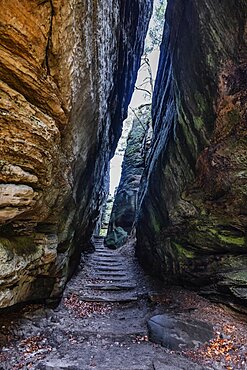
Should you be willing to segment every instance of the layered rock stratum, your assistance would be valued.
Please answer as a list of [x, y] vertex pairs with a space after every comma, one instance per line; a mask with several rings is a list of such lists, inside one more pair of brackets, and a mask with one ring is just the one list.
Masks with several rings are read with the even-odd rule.
[[151, 0], [125, 0], [111, 1], [55, 0], [2, 0], [0, 21], [1, 37], [0, 81], [1, 87], [0, 112], [1, 116], [0, 159], [0, 307], [6, 307], [24, 301], [59, 297], [65, 283], [79, 261], [80, 251], [86, 248], [94, 227], [105, 193], [104, 176], [121, 131], [121, 126], [133, 90], [151, 10]]
[[218, 300], [230, 303], [235, 306], [246, 306], [247, 302], [247, 171], [247, 99], [246, 92], [247, 70], [247, 51], [246, 2], [241, 0], [233, 1], [198, 0], [190, 1], [174, 0], [167, 3], [166, 22], [161, 49], [161, 55], [154, 94], [152, 115], [154, 128], [153, 140], [147, 166], [143, 177], [137, 228], [137, 254], [150, 272], [163, 277], [167, 281], [198, 287], [205, 293]]

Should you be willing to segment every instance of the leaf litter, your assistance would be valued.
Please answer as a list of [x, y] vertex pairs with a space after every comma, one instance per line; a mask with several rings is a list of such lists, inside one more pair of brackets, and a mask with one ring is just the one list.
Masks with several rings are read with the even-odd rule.
[[213, 325], [214, 331], [214, 337], [208, 342], [194, 350], [189, 350], [181, 351], [183, 355], [202, 365], [209, 366], [220, 365], [222, 369], [231, 370], [247, 370], [247, 319], [246, 315], [240, 314], [230, 309], [225, 306], [213, 303], [193, 292], [178, 288], [169, 288], [163, 293], [156, 297], [151, 295], [151, 300], [169, 308], [169, 306], [179, 313], [193, 319], [204, 321]]
[[72, 293], [69, 297], [64, 299], [64, 303], [65, 307], [71, 311], [76, 317], [85, 318], [90, 317], [94, 314], [104, 314], [110, 312], [112, 309], [113, 305], [108, 303], [96, 302], [87, 302], [80, 300], [80, 297], [74, 293]]

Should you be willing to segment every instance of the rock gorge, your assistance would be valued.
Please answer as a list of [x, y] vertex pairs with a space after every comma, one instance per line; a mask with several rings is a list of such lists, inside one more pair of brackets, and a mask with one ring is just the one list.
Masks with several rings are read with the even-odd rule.
[[167, 3], [166, 22], [161, 49], [161, 54], [153, 101], [152, 114], [154, 133], [148, 163], [143, 176], [139, 200], [140, 205], [137, 223], [137, 253], [143, 264], [151, 273], [162, 276], [164, 280], [198, 288], [204, 293], [219, 301], [238, 307], [247, 305], [247, 164], [247, 97], [246, 92], [247, 70], [247, 39], [246, 14], [247, 10], [245, 1], [217, 0], [190, 1], [174, 0]]
[[110, 157], [114, 151], [121, 132], [121, 127], [134, 87], [152, 6], [149, 0], [86, 1], [80, 0], [25, 0], [20, 2], [16, 0], [1, 0], [0, 39], [1, 43], [0, 78], [1, 82], [0, 111], [1, 115], [0, 164], [0, 307], [4, 307], [25, 301], [59, 297], [69, 276], [79, 262], [80, 252], [87, 248], [105, 193], [104, 183]]
[[[33, 0], [1, 0], [1, 52], [0, 69], [1, 91], [0, 107], [1, 121], [0, 152], [0, 308], [29, 300], [58, 298], [78, 263], [81, 251], [90, 247], [90, 239], [106, 194], [107, 173], [109, 161], [115, 150], [135, 82], [152, 7], [151, 0], [112, 0], [108, 1], [58, 0], [43, 1]], [[167, 282], [174, 282], [198, 288], [215, 299], [244, 307], [247, 302], [247, 230], [246, 89], [246, 62], [247, 12], [245, 0], [169, 0], [158, 71], [152, 105], [153, 136], [150, 149], [141, 164], [141, 171], [145, 164], [140, 186], [136, 218], [137, 254], [144, 267]], [[122, 194], [129, 190], [122, 180]], [[126, 173], [126, 177], [131, 179], [132, 174]]]

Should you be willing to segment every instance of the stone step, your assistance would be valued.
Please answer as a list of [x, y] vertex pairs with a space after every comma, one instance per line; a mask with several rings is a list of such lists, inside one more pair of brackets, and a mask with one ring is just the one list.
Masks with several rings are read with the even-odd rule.
[[126, 271], [126, 268], [122, 265], [115, 265], [117, 266], [110, 264], [104, 265], [94, 264], [91, 264], [87, 265], [91, 268], [91, 272], [92, 270], [103, 271], [122, 271]]
[[109, 265], [110, 266], [95, 266], [95, 270], [98, 271], [112, 272], [116, 272], [123, 273], [123, 272], [127, 273], [126, 269], [125, 268], [121, 268], [117, 266], [113, 266]]
[[120, 277], [116, 277], [100, 276], [102, 277], [98, 277], [98, 280], [109, 282], [118, 283], [124, 283], [128, 284], [130, 281], [129, 277], [124, 276]]
[[119, 294], [105, 296], [98, 294], [100, 295], [93, 294], [91, 295], [90, 294], [86, 295], [80, 296], [80, 300], [82, 301], [89, 302], [103, 302], [122, 303], [133, 302], [138, 300], [138, 296], [134, 295], [126, 294], [121, 295]]
[[102, 252], [95, 252], [94, 255], [99, 257], [106, 258], [110, 258], [114, 257], [114, 255], [110, 253]]
[[99, 267], [97, 266], [106, 267], [110, 266], [115, 267], [123, 267], [123, 263], [121, 262], [100, 262], [92, 263], [92, 261], [89, 265], [89, 266], [94, 267]]
[[134, 284], [120, 284], [114, 283], [116, 284], [110, 283], [106, 284], [89, 284], [85, 286], [86, 290], [88, 288], [96, 290], [111, 291], [132, 290], [136, 288], [136, 285]]
[[115, 271], [113, 271], [108, 273], [106, 272], [94, 272], [96, 273], [92, 274], [92, 277], [105, 277], [110, 279], [112, 277], [123, 277], [127, 278], [128, 276], [125, 272], [123, 273]]
[[120, 262], [124, 261], [124, 259], [120, 257], [116, 258], [117, 257], [108, 257], [110, 258], [93, 256], [92, 257], [90, 260], [90, 262], [92, 261], [97, 263], [98, 262], [107, 262], [109, 263]]

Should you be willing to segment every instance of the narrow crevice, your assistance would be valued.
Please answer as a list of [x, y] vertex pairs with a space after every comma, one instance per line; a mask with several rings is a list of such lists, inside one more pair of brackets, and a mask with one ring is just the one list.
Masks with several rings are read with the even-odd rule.
[[53, 22], [53, 18], [55, 14], [54, 6], [52, 0], [49, 0], [51, 12], [50, 10], [50, 25], [48, 34], [47, 43], [46, 47], [45, 52], [44, 66], [47, 72], [47, 76], [49, 76], [51, 75], [50, 71], [49, 60], [49, 54], [51, 47], [52, 40]]
[[[138, 197], [140, 182], [142, 177], [149, 151], [152, 135], [152, 122], [151, 115], [152, 99], [154, 91], [154, 86], [158, 65], [160, 44], [162, 40], [162, 36], [164, 25], [165, 2], [161, 1], [155, 1], [152, 15], [147, 33], [142, 57], [133, 95], [129, 105], [129, 113], [124, 125], [123, 131], [114, 157], [111, 163], [111, 184], [110, 197], [108, 198], [103, 217], [103, 226], [101, 236], [105, 234], [106, 225], [108, 226], [105, 244], [109, 247], [113, 247], [112, 243], [118, 247], [125, 243], [126, 237], [132, 235], [135, 229], [134, 224], [139, 202]], [[121, 171], [120, 178], [117, 177]]]

